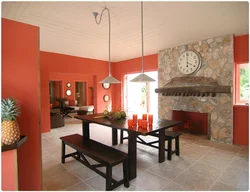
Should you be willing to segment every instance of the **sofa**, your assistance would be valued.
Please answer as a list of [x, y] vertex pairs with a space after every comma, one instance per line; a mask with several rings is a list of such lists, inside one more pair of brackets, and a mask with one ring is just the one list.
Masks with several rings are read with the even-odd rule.
[[50, 114], [50, 121], [51, 129], [54, 128], [56, 128], [64, 126], [64, 119], [61, 114], [60, 111], [60, 109], [51, 109]]

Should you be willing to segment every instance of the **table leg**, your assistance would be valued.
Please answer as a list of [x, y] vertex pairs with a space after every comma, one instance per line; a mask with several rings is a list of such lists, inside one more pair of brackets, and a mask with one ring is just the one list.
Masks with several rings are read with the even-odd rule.
[[159, 130], [159, 153], [158, 162], [161, 163], [165, 161], [165, 130], [161, 130], [160, 132]]
[[61, 152], [61, 163], [64, 164], [65, 162], [65, 145], [64, 141], [62, 141]]
[[117, 129], [112, 128], [112, 145], [117, 145], [118, 144], [117, 133]]
[[89, 139], [90, 138], [89, 131], [89, 122], [82, 121], [82, 130], [83, 138], [85, 139]]
[[137, 143], [136, 141], [137, 135], [130, 133], [128, 133], [128, 152], [129, 168], [129, 180], [131, 180], [135, 178], [136, 178], [137, 174]]

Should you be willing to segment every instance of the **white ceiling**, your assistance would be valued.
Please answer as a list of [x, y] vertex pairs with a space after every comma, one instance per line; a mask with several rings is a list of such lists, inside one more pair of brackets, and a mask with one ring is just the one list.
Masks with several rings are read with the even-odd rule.
[[[105, 6], [110, 9], [111, 19], [111, 61], [115, 62], [135, 58], [141, 56], [141, 35], [140, 2], [58, 2], [34, 2], [24, 2], [19, 1], [15, 2], [2, 2], [2, 17], [40, 27], [40, 50], [102, 60], [108, 60], [108, 16], [105, 10], [101, 24], [97, 25], [92, 14], [95, 11], [100, 13]], [[229, 34], [233, 34], [237, 35], [248, 34], [249, 26], [249, 5], [247, 1], [243, 2], [170, 2], [159, 1], [161, 2], [144, 2], [144, 55], [155, 54], [160, 50], [212, 37]]]

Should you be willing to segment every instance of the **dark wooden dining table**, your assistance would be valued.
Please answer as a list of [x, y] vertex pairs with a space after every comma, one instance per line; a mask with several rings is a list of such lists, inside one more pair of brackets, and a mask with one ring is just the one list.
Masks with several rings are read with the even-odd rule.
[[92, 115], [79, 115], [74, 117], [77, 119], [82, 120], [82, 130], [84, 139], [90, 139], [89, 123], [94, 123], [98, 124], [112, 128], [112, 145], [118, 145], [117, 132], [119, 130], [128, 131], [128, 146], [129, 168], [129, 179], [131, 180], [137, 177], [137, 136], [142, 135], [146, 136], [151, 134], [158, 133], [159, 135], [159, 151], [158, 162], [161, 163], [165, 161], [165, 130], [174, 126], [181, 124], [182, 122], [163, 119], [155, 119], [154, 117], [153, 125], [148, 127], [147, 129], [143, 128], [139, 128], [135, 126], [130, 128], [128, 127], [127, 120], [128, 118], [117, 120], [106, 118], [102, 118], [100, 114], [96, 114]]

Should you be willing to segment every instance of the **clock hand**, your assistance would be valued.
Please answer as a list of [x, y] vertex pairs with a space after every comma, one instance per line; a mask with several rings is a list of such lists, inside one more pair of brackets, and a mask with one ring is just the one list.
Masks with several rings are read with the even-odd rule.
[[186, 67], [188, 67], [188, 55], [186, 55], [187, 60], [186, 58], [187, 61], [186, 64]]
[[188, 62], [186, 63], [192, 66], [195, 67], [194, 65]]

